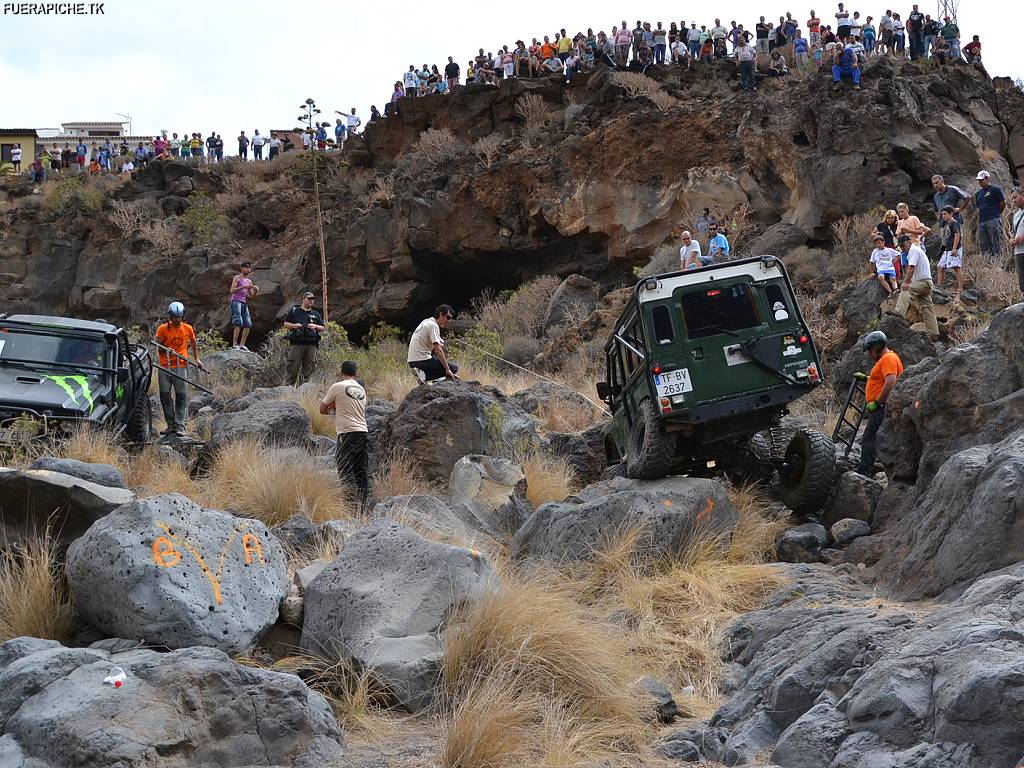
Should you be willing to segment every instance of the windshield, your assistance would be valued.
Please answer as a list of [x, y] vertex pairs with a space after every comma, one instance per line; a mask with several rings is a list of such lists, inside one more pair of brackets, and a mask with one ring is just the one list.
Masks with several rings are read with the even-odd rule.
[[0, 360], [16, 360], [43, 363], [60, 363], [103, 367], [106, 345], [102, 339], [78, 337], [55, 336], [24, 332], [16, 329], [0, 327]]
[[741, 283], [723, 287], [705, 288], [684, 294], [681, 298], [681, 304], [689, 338], [694, 339], [719, 334], [725, 331], [734, 332], [759, 325], [760, 321], [750, 288], [747, 284]]

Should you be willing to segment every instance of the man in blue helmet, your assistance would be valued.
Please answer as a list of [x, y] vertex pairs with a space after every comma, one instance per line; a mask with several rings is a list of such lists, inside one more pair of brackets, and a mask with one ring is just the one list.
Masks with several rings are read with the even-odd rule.
[[161, 435], [184, 437], [188, 411], [187, 381], [190, 350], [193, 354], [192, 362], [202, 369], [195, 333], [192, 326], [183, 322], [185, 307], [181, 302], [175, 301], [168, 306], [168, 321], [159, 326], [155, 334], [155, 341], [166, 349], [159, 349], [160, 369], [158, 373], [159, 392], [166, 425]]

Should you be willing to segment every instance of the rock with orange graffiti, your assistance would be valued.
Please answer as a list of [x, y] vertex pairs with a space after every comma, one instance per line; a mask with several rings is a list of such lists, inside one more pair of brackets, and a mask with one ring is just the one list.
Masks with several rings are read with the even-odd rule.
[[175, 648], [202, 645], [237, 653], [252, 647], [277, 619], [280, 602], [288, 591], [286, 557], [276, 537], [259, 521], [202, 508], [181, 495], [169, 494], [133, 501], [97, 522], [69, 548], [67, 573], [76, 608], [87, 621], [105, 634]]

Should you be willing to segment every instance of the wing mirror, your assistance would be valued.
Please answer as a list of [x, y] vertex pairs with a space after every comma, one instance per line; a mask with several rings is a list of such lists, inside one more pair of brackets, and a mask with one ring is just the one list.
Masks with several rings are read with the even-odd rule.
[[599, 399], [606, 402], [610, 399], [610, 389], [608, 383], [603, 381], [601, 381], [596, 383], [596, 388]]

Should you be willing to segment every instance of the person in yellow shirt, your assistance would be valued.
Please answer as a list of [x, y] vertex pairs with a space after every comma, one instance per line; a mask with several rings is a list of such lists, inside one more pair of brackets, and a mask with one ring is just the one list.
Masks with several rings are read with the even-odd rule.
[[904, 367], [899, 355], [887, 347], [887, 338], [882, 331], [873, 331], [864, 338], [863, 347], [874, 363], [866, 382], [865, 393], [868, 422], [862, 440], [860, 462], [858, 466], [858, 472], [869, 477], [873, 476], [875, 459], [877, 454], [877, 434], [883, 423], [885, 416], [885, 406], [899, 376], [903, 373]]

